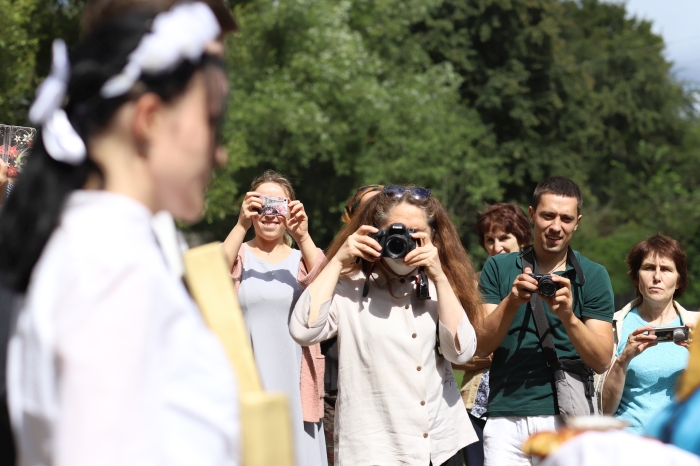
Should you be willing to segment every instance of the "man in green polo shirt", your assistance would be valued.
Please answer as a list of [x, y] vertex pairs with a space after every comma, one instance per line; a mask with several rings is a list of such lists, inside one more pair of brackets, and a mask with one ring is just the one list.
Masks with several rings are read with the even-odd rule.
[[[485, 318], [476, 328], [479, 351], [485, 354], [494, 353], [490, 376], [489, 419], [484, 430], [485, 466], [531, 465], [531, 460], [520, 449], [526, 438], [539, 431], [555, 429], [561, 423], [551, 373], [545, 361], [529, 301], [532, 293], [537, 293], [537, 281], [528, 275], [530, 268], [523, 270], [520, 253], [496, 255], [488, 259], [481, 273], [479, 285], [484, 301]], [[579, 359], [598, 373], [604, 372], [610, 364], [613, 348], [612, 318], [614, 311], [613, 293], [609, 276], [604, 267], [589, 260], [574, 251], [585, 278], [585, 283], [581, 284], [567, 256], [569, 243], [580, 222], [581, 194], [577, 185], [567, 178], [555, 177], [541, 182], [535, 190], [529, 211], [530, 219], [534, 226], [534, 257], [542, 274], [549, 273], [560, 288], [553, 297], [542, 299], [559, 359]]]

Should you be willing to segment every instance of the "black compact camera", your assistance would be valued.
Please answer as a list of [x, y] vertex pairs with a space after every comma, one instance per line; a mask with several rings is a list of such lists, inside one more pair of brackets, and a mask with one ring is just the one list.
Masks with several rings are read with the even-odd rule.
[[381, 230], [374, 234], [369, 234], [369, 236], [377, 241], [382, 248], [382, 256], [390, 258], [404, 258], [408, 253], [416, 248], [416, 240], [411, 237], [415, 230], [407, 228], [403, 224], [397, 223], [390, 225], [386, 230]]
[[553, 281], [550, 274], [533, 274], [529, 274], [529, 276], [537, 280], [538, 284], [538, 291], [541, 296], [548, 298], [550, 298], [554, 296], [559, 287], [556, 282]]

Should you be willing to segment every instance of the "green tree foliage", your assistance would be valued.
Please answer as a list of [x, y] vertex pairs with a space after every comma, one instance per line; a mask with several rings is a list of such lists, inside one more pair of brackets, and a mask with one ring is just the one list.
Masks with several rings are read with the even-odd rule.
[[[700, 133], [690, 89], [675, 80], [663, 55], [663, 40], [652, 33], [650, 23], [626, 16], [624, 5], [590, 0], [232, 0], [242, 31], [227, 44], [232, 91], [225, 131], [230, 162], [216, 173], [210, 188], [205, 221], [193, 228], [221, 240], [235, 223], [241, 200], [252, 179], [269, 167], [290, 175], [310, 215], [312, 232], [319, 245], [326, 246], [339, 226], [341, 208], [357, 187], [371, 183], [414, 183], [427, 186], [446, 204], [478, 265], [485, 257], [474, 238], [474, 222], [485, 202], [507, 201], [527, 206], [536, 183], [547, 176], [562, 175], [573, 179], [584, 189], [584, 221], [575, 238], [575, 248], [609, 268], [617, 294], [631, 291], [623, 260], [632, 244], [657, 231], [677, 238], [688, 250], [692, 284], [682, 302], [694, 306], [700, 303], [700, 233], [700, 194], [693, 175], [700, 169]], [[0, 123], [24, 124], [35, 86], [50, 68], [50, 41], [61, 36], [72, 46], [78, 37], [78, 16], [84, 0], [0, 0], [0, 58], [5, 66], [0, 74]]]
[[[697, 234], [697, 192], [694, 181], [678, 167], [694, 167], [697, 154], [688, 147], [699, 147], [691, 140], [697, 125], [691, 106], [691, 94], [669, 74], [671, 65], [663, 58], [663, 40], [651, 32], [651, 23], [626, 17], [624, 5], [603, 3], [597, 0], [567, 1], [539, 0], [447, 0], [415, 30], [436, 64], [449, 62], [464, 79], [459, 91], [465, 107], [477, 109], [482, 121], [494, 130], [498, 155], [504, 162], [499, 179], [506, 195], [492, 198], [528, 205], [536, 182], [552, 175], [570, 176], [584, 189], [584, 222], [576, 242], [577, 247], [610, 270], [617, 293], [630, 289], [623, 260], [632, 244], [657, 231], [674, 236], [689, 247]], [[687, 301], [696, 300], [698, 287], [692, 286]]]
[[78, 21], [84, 0], [0, 0], [0, 32], [0, 61], [3, 65], [0, 74], [0, 124], [27, 125], [27, 111], [33, 99], [35, 89], [41, 79], [49, 73], [51, 59], [51, 43], [54, 38], [61, 37], [70, 45], [76, 43], [79, 33]]
[[472, 219], [474, 210], [489, 195], [499, 192], [495, 166], [480, 155], [492, 146], [492, 139], [475, 112], [460, 105], [457, 90], [462, 81], [449, 63], [434, 65], [418, 42], [412, 37], [409, 25], [426, 16], [427, 2], [386, 0], [372, 2], [302, 1], [273, 2], [249, 1], [236, 8], [242, 32], [231, 41], [229, 61], [232, 90], [228, 123], [230, 161], [210, 188], [206, 228], [218, 228], [221, 237], [234, 222], [242, 196], [253, 177], [269, 167], [290, 175], [297, 188], [298, 197], [307, 205], [314, 235], [321, 246], [328, 243], [338, 228], [342, 206], [360, 185], [371, 183], [416, 183], [429, 186], [445, 201], [456, 220]]

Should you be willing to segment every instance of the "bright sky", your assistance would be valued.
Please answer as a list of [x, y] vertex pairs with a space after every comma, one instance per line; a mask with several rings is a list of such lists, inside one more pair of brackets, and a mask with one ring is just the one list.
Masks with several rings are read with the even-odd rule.
[[[700, 0], [626, 0], [628, 15], [646, 19], [652, 22], [654, 32], [663, 36], [666, 46], [666, 57], [674, 63], [674, 72], [679, 79], [700, 85]], [[613, 3], [621, 3], [621, 0], [603, 0]]]

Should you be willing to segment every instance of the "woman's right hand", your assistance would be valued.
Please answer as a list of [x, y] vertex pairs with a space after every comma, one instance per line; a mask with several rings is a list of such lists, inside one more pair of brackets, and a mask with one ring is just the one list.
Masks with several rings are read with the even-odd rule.
[[257, 192], [247, 192], [245, 196], [240, 210], [238, 222], [246, 231], [251, 227], [253, 219], [260, 215], [260, 212], [263, 207], [262, 195]]
[[381, 257], [381, 247], [377, 241], [367, 235], [370, 233], [377, 233], [378, 229], [370, 225], [363, 225], [354, 233], [348, 237], [333, 259], [338, 261], [345, 267], [350, 266], [358, 257], [373, 263]]
[[649, 347], [654, 346], [658, 343], [655, 335], [646, 334], [644, 333], [653, 330], [654, 326], [643, 326], [636, 329], [630, 334], [623, 350], [618, 358], [625, 366], [636, 356], [640, 354]]

